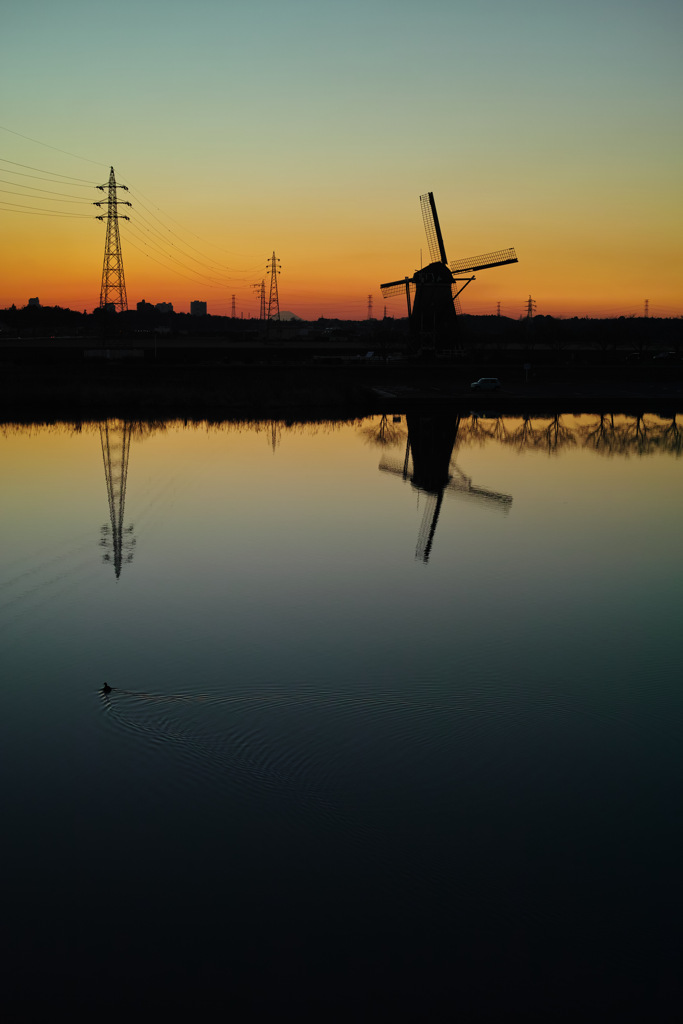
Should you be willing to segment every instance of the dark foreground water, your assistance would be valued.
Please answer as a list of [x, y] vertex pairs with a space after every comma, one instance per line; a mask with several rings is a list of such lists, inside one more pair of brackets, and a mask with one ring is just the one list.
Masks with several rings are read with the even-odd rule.
[[533, 419], [420, 417], [311, 425], [259, 424], [5, 428], [0, 434], [2, 494], [2, 907], [4, 1002], [136, 1012], [182, 1006], [230, 1013], [247, 1000], [279, 1010], [309, 1004], [374, 1017], [387, 1007], [470, 1015], [537, 1013], [548, 1019], [640, 1009], [660, 1019], [681, 1001], [680, 909], [683, 676], [681, 661], [683, 460], [677, 420], [655, 416]]

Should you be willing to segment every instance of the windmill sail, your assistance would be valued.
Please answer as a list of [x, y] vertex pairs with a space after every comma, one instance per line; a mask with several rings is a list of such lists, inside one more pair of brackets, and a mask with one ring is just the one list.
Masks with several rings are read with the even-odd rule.
[[399, 281], [393, 282], [380, 285], [383, 297], [385, 298], [396, 295], [403, 295], [406, 291], [406, 286], [410, 287], [411, 291], [414, 291], [414, 282], [410, 279], [403, 279]]
[[420, 200], [424, 224], [428, 242], [431, 262], [447, 263], [444, 245], [435, 204], [433, 193], [430, 192], [421, 196]]
[[508, 248], [481, 255], [452, 261], [449, 265], [452, 272], [467, 272], [495, 267], [518, 262], [514, 248]]

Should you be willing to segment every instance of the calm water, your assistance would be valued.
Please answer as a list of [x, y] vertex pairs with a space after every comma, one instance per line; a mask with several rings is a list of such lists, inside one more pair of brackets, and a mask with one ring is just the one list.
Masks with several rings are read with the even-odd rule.
[[1, 612], [3, 808], [3, 925], [8, 998], [89, 1006], [234, 1005], [245, 997], [284, 1006], [306, 1001], [357, 1010], [445, 1001], [453, 1013], [524, 1008], [558, 1016], [585, 1008], [665, 1007], [678, 997], [683, 703], [681, 692], [683, 446], [675, 418], [564, 416], [553, 419], [395, 418], [301, 425], [278, 423], [4, 427], [0, 432], [2, 483]]

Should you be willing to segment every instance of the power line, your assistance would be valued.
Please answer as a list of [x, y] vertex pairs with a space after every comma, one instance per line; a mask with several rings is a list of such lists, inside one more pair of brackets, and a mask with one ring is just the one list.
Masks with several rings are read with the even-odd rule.
[[[235, 268], [222, 264], [214, 258], [201, 252], [171, 229], [138, 198], [138, 190], [135, 190], [136, 206], [141, 205], [160, 226], [163, 232], [156, 229], [138, 208], [135, 220], [142, 220], [147, 226], [146, 231], [154, 233], [162, 242], [165, 246], [169, 246], [185, 259], [197, 264], [213, 274], [227, 272], [231, 274], [248, 274], [261, 265], [260, 262], [249, 267]], [[2, 162], [17, 167], [21, 167], [47, 174], [49, 178], [37, 180], [45, 180], [68, 186], [74, 182], [73, 188], [83, 184], [93, 185], [92, 182], [72, 176], [64, 175], [58, 172], [52, 172], [47, 169], [0, 158]], [[68, 197], [68, 193], [59, 193], [29, 185], [7, 181], [8, 184], [16, 184], [18, 188], [30, 189], [34, 192], [42, 192], [46, 193], [46, 197], [35, 194], [5, 190], [0, 190], [10, 194], [45, 202], [49, 202], [47, 195], [66, 196], [66, 199], [52, 201], [78, 202], [78, 198]], [[161, 251], [164, 257], [179, 264], [192, 273], [197, 273], [198, 277], [206, 279], [210, 282], [217, 283], [216, 278], [196, 271], [179, 260], [169, 253]], [[42, 208], [24, 206], [14, 203], [8, 204], [4, 201], [0, 201], [0, 207], [5, 208], [10, 205], [16, 209], [6, 209], [7, 212], [35, 211], [34, 215]], [[177, 239], [184, 246], [201, 256], [203, 260], [198, 259], [169, 239], [166, 235], [170, 235]], [[22, 172], [9, 170], [5, 171], [14, 175], [22, 175]], [[56, 211], [48, 211], [54, 215], [62, 215]], [[34, 177], [32, 174], [24, 176]], [[143, 196], [140, 191], [139, 196]]]
[[163, 234], [156, 228], [138, 211], [137, 215], [138, 219], [142, 220], [148, 226], [145, 230], [153, 233], [160, 238], [165, 245], [170, 246], [175, 249], [188, 259], [198, 264], [215, 273], [217, 268], [203, 263], [181, 249], [174, 243], [165, 238]]
[[94, 161], [76, 154], [69, 152], [34, 139], [1, 125], [0, 124], [0, 129], [9, 133], [15, 135], [33, 143], [75, 158], [85, 162], [89, 162], [98, 166], [107, 166], [101, 161]]
[[[36, 167], [13, 161], [0, 157], [0, 162], [7, 163], [32, 170], [37, 170], [51, 175], [57, 178], [69, 178], [74, 181], [90, 185], [96, 185], [97, 183], [89, 180], [83, 179], [68, 175], [64, 175], [57, 172], [50, 171], [43, 168]], [[8, 172], [11, 173], [21, 173], [19, 172]]]
[[[127, 227], [125, 232], [137, 232], [136, 236], [145, 247], [150, 246], [164, 258], [183, 267], [199, 279], [207, 281], [214, 285], [226, 286], [226, 278], [218, 279], [189, 266], [176, 256], [160, 246], [158, 238], [163, 246], [171, 245], [174, 250], [195, 262], [200, 263], [173, 243], [169, 243], [153, 225], [146, 227], [137, 223], [137, 219], [131, 221]], [[142, 236], [141, 232], [151, 237], [146, 239]], [[146, 225], [150, 223], [143, 218]]]
[[[164, 230], [175, 238], [188, 248], [191, 249], [210, 262], [214, 266], [204, 263], [207, 268], [212, 270], [219, 269], [222, 271], [227, 271], [241, 273], [248, 273], [261, 266], [260, 262], [251, 266], [242, 268], [237, 268], [221, 263], [218, 261], [197, 249], [171, 229], [144, 204], [140, 200], [139, 196], [143, 194], [137, 190], [132, 188], [132, 194], [136, 200], [136, 204], [142, 206], [157, 222]], [[190, 259], [196, 259], [187, 253], [183, 254]], [[143, 217], [146, 223], [150, 223]], [[174, 243], [170, 242], [168, 244], [174, 245]]]
[[165, 271], [170, 272], [189, 280], [196, 284], [197, 282], [196, 278], [190, 277], [186, 274], [184, 274], [172, 267], [168, 267], [159, 260], [147, 253], [137, 245], [127, 236], [126, 242], [147, 258], [161, 266]]
[[[41, 196], [28, 195], [23, 192], [17, 192], [10, 190], [0, 189], [0, 193], [16, 195], [25, 198], [30, 198], [38, 201], [51, 202], [67, 202], [81, 204], [85, 204], [89, 201], [81, 198], [57, 199], [45, 198]], [[59, 193], [50, 193], [53, 195], [59, 195]]]
[[[16, 171], [6, 168], [0, 168], [5, 173], [9, 173], [15, 176], [28, 177], [34, 180], [41, 180], [59, 184], [68, 187], [81, 187], [81, 183], [71, 185], [69, 182], [61, 181], [56, 178], [39, 175], [27, 174], [26, 172]], [[11, 182], [13, 184], [19, 186], [23, 184], [20, 182]], [[22, 186], [25, 187], [32, 187], [30, 186]]]
[[[20, 204], [11, 204], [0, 200], [0, 206], [5, 207], [4, 212], [12, 212], [23, 213], [26, 211], [38, 211], [32, 215], [68, 217], [93, 220], [92, 214], [81, 214], [57, 211], [39, 210], [41, 209]], [[16, 208], [7, 209], [8, 206]]]
[[[139, 196], [141, 196], [154, 205], [157, 210], [165, 216], [183, 230], [190, 234], [194, 237], [201, 241], [205, 242], [205, 244], [211, 245], [216, 248], [220, 251], [228, 253], [232, 255], [248, 255], [246, 254], [237, 254], [223, 248], [208, 240], [202, 238], [195, 233], [188, 229], [183, 225], [168, 214], [159, 207], [154, 204], [153, 201], [146, 196], [138, 189], [129, 183], [129, 189], [132, 191], [136, 198], [136, 202], [140, 202]], [[245, 272], [255, 269], [258, 265], [259, 267], [261, 263], [250, 266], [252, 267], [245, 268]], [[256, 257], [256, 254], [248, 254], [252, 257]], [[149, 210], [148, 211], [152, 216], [156, 216]], [[159, 219], [155, 217], [155, 219], [159, 220], [159, 223], [163, 223]], [[212, 259], [210, 256], [206, 258]], [[186, 243], [190, 248], [189, 243]], [[235, 269], [233, 268], [227, 268], [230, 269]], [[194, 251], [199, 251], [198, 249]], [[147, 209], [147, 207], [144, 208]]]
[[[211, 278], [204, 274], [185, 264], [172, 255], [166, 252], [152, 241], [145, 240], [136, 230], [137, 226], [131, 221], [126, 227], [125, 232], [127, 241], [130, 241], [131, 231], [138, 240], [145, 248], [150, 247], [165, 260], [178, 265], [193, 275], [189, 279], [197, 283], [203, 283], [208, 282], [210, 287], [224, 286], [224, 282]], [[148, 252], [136, 245], [133, 246], [144, 255], [152, 258]], [[163, 266], [158, 259], [153, 260]], [[167, 269], [175, 269], [171, 267]]]
[[[89, 201], [85, 197], [73, 196], [67, 193], [56, 192], [52, 190], [48, 190], [37, 187], [15, 182], [0, 177], [0, 182], [7, 184], [11, 184], [18, 188], [25, 189], [29, 189], [32, 191], [42, 192], [51, 195], [65, 196], [74, 201], [81, 201], [85, 202]], [[14, 194], [25, 194], [23, 193], [12, 193]], [[40, 197], [32, 197], [36, 199]], [[80, 186], [72, 186], [75, 187], [82, 187]]]

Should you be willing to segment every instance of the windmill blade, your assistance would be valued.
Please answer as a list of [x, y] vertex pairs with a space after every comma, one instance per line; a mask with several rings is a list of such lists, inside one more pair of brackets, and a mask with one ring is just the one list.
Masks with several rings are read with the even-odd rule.
[[468, 487], [460, 485], [451, 480], [446, 489], [450, 496], [470, 501], [503, 513], [508, 514], [513, 501], [513, 496], [506, 494], [471, 485]]
[[416, 545], [415, 558], [427, 563], [429, 559], [443, 499], [443, 489], [435, 494], [426, 493], [425, 507]]
[[447, 264], [445, 250], [437, 213], [433, 193], [429, 192], [420, 197], [423, 220], [427, 237], [431, 262], [440, 262]]
[[413, 280], [407, 278], [400, 281], [392, 282], [380, 285], [383, 297], [385, 298], [396, 295], [405, 295], [407, 285], [413, 294], [415, 287]]
[[450, 268], [453, 272], [467, 272], [495, 267], [518, 262], [514, 248], [509, 248], [473, 257], [451, 261]]
[[504, 513], [508, 513], [513, 500], [512, 496], [504, 493], [492, 491], [486, 488], [473, 485], [472, 479], [468, 476], [456, 465], [451, 463], [452, 474], [446, 486], [448, 493], [453, 496], [472, 500], [476, 503], [488, 506]]

